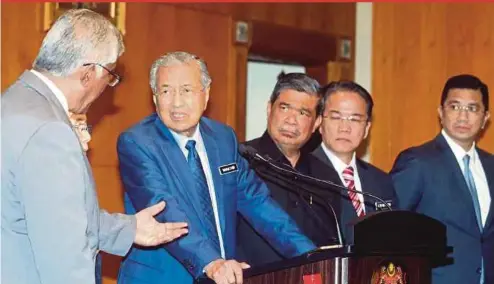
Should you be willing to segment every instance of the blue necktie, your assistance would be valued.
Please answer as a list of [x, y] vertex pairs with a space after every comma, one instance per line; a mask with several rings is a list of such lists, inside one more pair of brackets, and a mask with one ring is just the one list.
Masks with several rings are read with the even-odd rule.
[[[478, 196], [474, 180], [469, 166], [470, 164], [470, 157], [469, 155], [465, 155], [463, 159], [464, 167], [464, 174], [466, 181], [468, 187], [472, 196], [475, 211], [480, 231], [482, 232], [483, 228], [481, 216], [479, 200], [478, 201]], [[484, 271], [483, 258], [481, 261], [482, 272], [481, 274], [480, 283], [483, 284], [484, 282]]]
[[212, 205], [212, 203], [205, 175], [198, 153], [195, 147], [197, 141], [191, 140], [187, 141], [185, 148], [188, 150], [188, 156], [187, 158], [189, 167], [194, 181], [196, 192], [200, 202], [201, 207], [201, 211], [203, 214], [203, 220], [207, 230], [207, 234], [211, 239], [217, 247], [218, 251], [220, 251], [220, 247], [218, 235]]
[[475, 184], [469, 165], [470, 165], [470, 157], [469, 155], [465, 155], [463, 159], [464, 167], [464, 174], [467, 185], [472, 197], [476, 216], [479, 227], [481, 231], [483, 227], [481, 219], [480, 206], [478, 198], [478, 196]]

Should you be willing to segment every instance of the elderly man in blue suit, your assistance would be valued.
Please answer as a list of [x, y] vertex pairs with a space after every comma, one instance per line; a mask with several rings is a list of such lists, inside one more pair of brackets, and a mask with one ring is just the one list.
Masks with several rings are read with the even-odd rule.
[[459, 283], [480, 284], [494, 283], [494, 208], [491, 200], [494, 195], [494, 156], [476, 147], [475, 142], [489, 119], [489, 99], [487, 86], [476, 77], [471, 75], [459, 75], [450, 78], [445, 85], [438, 110], [443, 130], [434, 139], [420, 146], [408, 149], [399, 154], [391, 172], [398, 198], [399, 207], [428, 215], [441, 221], [447, 226], [447, 244], [453, 246], [453, 254], [454, 264], [433, 269], [433, 284]]
[[162, 221], [180, 220], [189, 223], [189, 234], [174, 243], [151, 250], [147, 249], [133, 248], [122, 264], [119, 276], [119, 284], [156, 283], [192, 283], [194, 279], [206, 276], [218, 283], [242, 283], [243, 269], [248, 268], [248, 264], [235, 261], [236, 215], [239, 211], [252, 226], [267, 238], [274, 247], [288, 257], [297, 256], [315, 248], [314, 244], [302, 234], [290, 217], [270, 198], [266, 185], [249, 169], [248, 164], [238, 153], [238, 143], [234, 131], [227, 126], [202, 116], [208, 101], [211, 80], [204, 62], [197, 57], [185, 52], [174, 52], [162, 56], [153, 64], [150, 74], [150, 84], [153, 91], [157, 113], [151, 115], [122, 134], [117, 141], [121, 175], [125, 186], [125, 208], [130, 213], [162, 200], [167, 200], [167, 210], [156, 217]]

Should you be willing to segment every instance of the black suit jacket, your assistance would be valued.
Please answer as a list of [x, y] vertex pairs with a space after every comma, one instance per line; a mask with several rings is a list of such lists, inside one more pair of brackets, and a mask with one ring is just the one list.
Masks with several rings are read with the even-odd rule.
[[[430, 216], [444, 223], [447, 227], [447, 244], [453, 247], [454, 264], [433, 270], [433, 284], [460, 283], [480, 283], [480, 276], [481, 258], [483, 257], [486, 279], [485, 283], [494, 283], [494, 202], [491, 201], [489, 214], [482, 232], [477, 224], [472, 198], [460, 167], [450, 147], [444, 137], [440, 134], [435, 139], [417, 147], [410, 148], [400, 153], [396, 160], [391, 173], [398, 198], [398, 205], [400, 209], [410, 210]], [[494, 156], [478, 148], [476, 149], [485, 172], [491, 197], [494, 201]]]
[[[388, 174], [374, 166], [360, 159], [356, 159], [357, 171], [358, 172], [362, 187], [362, 191], [379, 197], [385, 201], [391, 203], [391, 207], [394, 207], [396, 202], [396, 197], [391, 178]], [[348, 195], [347, 191], [342, 190], [337, 201], [336, 207], [340, 207], [339, 217], [345, 244], [353, 244], [353, 233], [352, 222], [357, 219], [357, 215]], [[333, 175], [338, 175], [332, 163], [323, 150], [322, 146], [319, 146], [312, 154], [326, 164]], [[376, 203], [378, 200], [368, 196], [364, 196], [365, 212], [370, 213], [376, 211]], [[343, 185], [341, 181], [338, 176], [338, 181], [340, 185]]]
[[[277, 178], [263, 178], [268, 186], [271, 196], [295, 221], [304, 234], [308, 237], [318, 246], [333, 244], [337, 242], [337, 235], [333, 216], [318, 198], [312, 197], [312, 205], [310, 194], [304, 194], [301, 197], [298, 193], [292, 192], [295, 188], [293, 184], [289, 184]], [[256, 266], [284, 259], [261, 235], [257, 234], [250, 224], [240, 214], [237, 229], [237, 259], [245, 261], [252, 266]], [[328, 170], [326, 165], [308, 153], [302, 153], [294, 169], [300, 173], [321, 179], [336, 182], [338, 181], [338, 176], [333, 174]], [[283, 164], [293, 170], [290, 163], [278, 148], [266, 131], [261, 137], [247, 142], [245, 144], [252, 147], [257, 150], [259, 154], [269, 157], [279, 164]], [[329, 203], [334, 203], [330, 199]]]

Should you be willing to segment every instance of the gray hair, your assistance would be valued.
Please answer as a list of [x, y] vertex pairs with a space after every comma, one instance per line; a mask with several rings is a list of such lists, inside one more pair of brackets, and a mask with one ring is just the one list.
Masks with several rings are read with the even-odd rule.
[[200, 68], [201, 74], [201, 83], [203, 88], [205, 89], [209, 87], [212, 81], [207, 68], [205, 61], [195, 55], [185, 52], [180, 51], [168, 53], [158, 58], [152, 65], [150, 71], [150, 86], [154, 94], [158, 94], [157, 78], [157, 74], [160, 67], [167, 67], [179, 63], [183, 63], [196, 62]]
[[48, 32], [43, 41], [37, 57], [33, 64], [33, 68], [40, 71], [45, 71], [56, 76], [66, 76], [71, 74], [79, 67], [87, 63], [97, 63], [103, 65], [107, 65], [116, 62], [118, 58], [124, 51], [124, 47], [122, 35], [116, 27], [106, 18], [102, 15], [87, 9], [72, 9], [60, 16]]
[[323, 104], [322, 103], [322, 96], [320, 92], [320, 86], [318, 82], [314, 79], [303, 73], [290, 73], [286, 74], [283, 72], [278, 75], [278, 79], [273, 91], [270, 97], [270, 103], [274, 104], [279, 97], [281, 93], [286, 90], [294, 90], [300, 92], [305, 93], [311, 96], [318, 98], [318, 103], [316, 107], [316, 114], [319, 115], [322, 113]]

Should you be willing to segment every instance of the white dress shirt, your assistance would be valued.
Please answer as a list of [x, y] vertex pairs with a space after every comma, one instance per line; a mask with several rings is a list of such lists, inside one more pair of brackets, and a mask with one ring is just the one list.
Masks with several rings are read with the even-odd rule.
[[[347, 164], [339, 158], [329, 149], [322, 142], [321, 145], [327, 157], [328, 157], [339, 176], [342, 182], [346, 187], [346, 183], [343, 177], [343, 172], [347, 167], [351, 166], [354, 170], [354, 180], [355, 190], [362, 192], [362, 187], [357, 168], [356, 163], [356, 154], [354, 153], [350, 164]], [[357, 194], [358, 198], [363, 205], [364, 199], [363, 194]], [[367, 212], [364, 205], [363, 210], [364, 214]]]
[[225, 257], [224, 245], [223, 241], [220, 224], [218, 209], [215, 191], [212, 175], [208, 158], [207, 154], [202, 137], [199, 130], [199, 125], [198, 125], [192, 137], [188, 137], [177, 133], [171, 130], [170, 131], [178, 144], [184, 155], [187, 160], [189, 150], [185, 149], [186, 143], [190, 140], [195, 140], [196, 142], [195, 146], [201, 161], [201, 162], [206, 178], [213, 209], [217, 232], [219, 239], [220, 247], [221, 251], [221, 255], [224, 259]]
[[482, 225], [485, 226], [486, 219], [488, 215], [491, 201], [491, 198], [488, 186], [486, 175], [480, 159], [477, 152], [475, 148], [475, 141], [471, 148], [467, 151], [466, 151], [449, 137], [447, 133], [443, 129], [441, 133], [447, 142], [453, 152], [462, 171], [464, 174], [464, 165], [463, 160], [464, 156], [468, 154], [470, 157], [470, 168], [474, 181], [477, 192], [480, 208]]
[[31, 69], [30, 71], [46, 84], [48, 88], [52, 91], [55, 96], [60, 103], [67, 114], [69, 116], [68, 102], [63, 93], [54, 83], [45, 76], [39, 72], [35, 70]]

